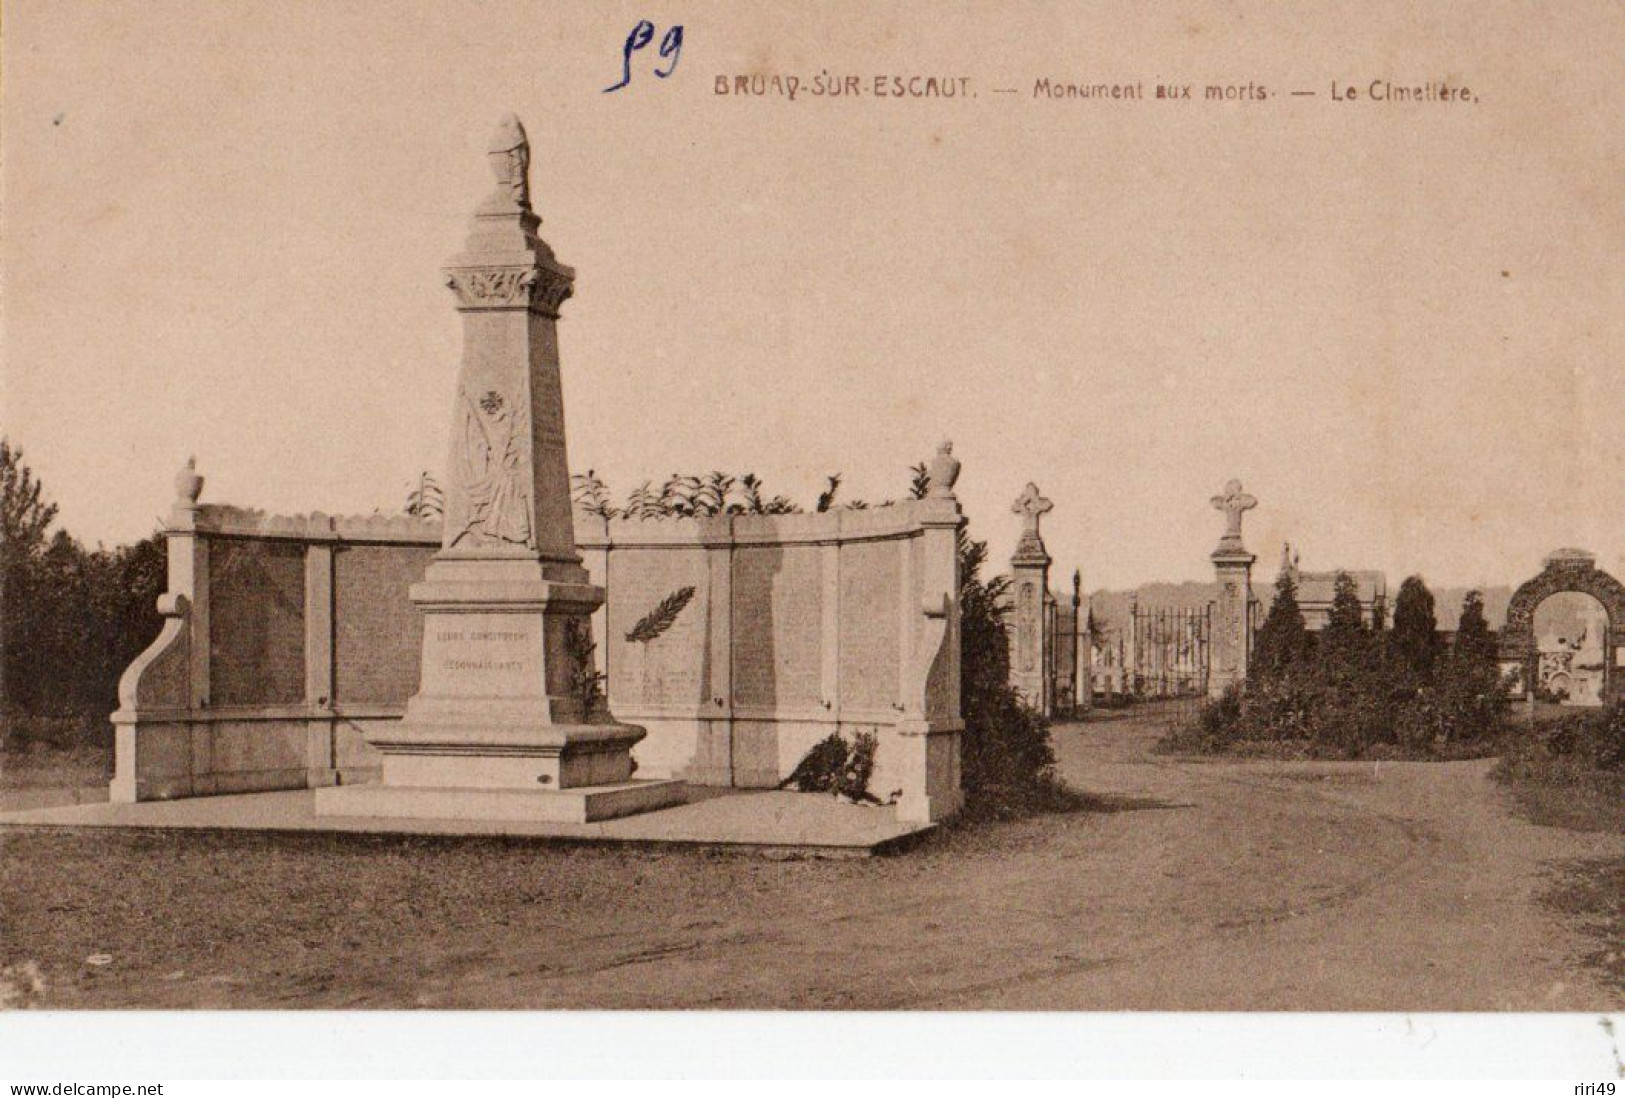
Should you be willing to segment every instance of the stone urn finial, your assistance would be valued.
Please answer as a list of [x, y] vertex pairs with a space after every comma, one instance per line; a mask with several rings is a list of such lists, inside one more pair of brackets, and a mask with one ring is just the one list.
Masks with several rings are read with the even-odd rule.
[[530, 148], [524, 127], [515, 114], [507, 113], [502, 116], [488, 144], [488, 162], [496, 179], [499, 197], [505, 197], [519, 208], [527, 211], [531, 209], [528, 179]]
[[936, 454], [929, 463], [928, 472], [930, 480], [928, 494], [930, 498], [951, 498], [961, 469], [961, 462], [952, 455], [952, 441], [944, 440], [939, 446]]
[[195, 511], [198, 507], [198, 502], [204, 483], [204, 478], [196, 472], [196, 455], [189, 457], [184, 467], [176, 473], [174, 483], [176, 494], [175, 503], [176, 509]]

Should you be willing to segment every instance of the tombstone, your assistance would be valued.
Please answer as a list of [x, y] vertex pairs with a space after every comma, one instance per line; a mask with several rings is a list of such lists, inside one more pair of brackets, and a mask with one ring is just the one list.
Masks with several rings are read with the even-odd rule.
[[1244, 682], [1248, 671], [1252, 633], [1251, 610], [1252, 604], [1251, 567], [1257, 558], [1246, 550], [1242, 538], [1242, 520], [1245, 512], [1257, 506], [1257, 499], [1244, 492], [1240, 480], [1232, 479], [1225, 486], [1223, 493], [1211, 498], [1211, 505], [1225, 515], [1225, 531], [1211, 557], [1216, 572], [1217, 592], [1212, 626], [1211, 659], [1208, 689], [1210, 696], [1219, 696], [1232, 684]]
[[475, 212], [465, 250], [444, 269], [463, 321], [463, 352], [453, 407], [442, 547], [409, 597], [424, 617], [420, 687], [397, 726], [368, 731], [365, 740], [382, 754], [382, 783], [317, 790], [317, 814], [585, 822], [672, 804], [684, 798], [681, 781], [632, 781], [631, 749], [645, 731], [613, 720], [596, 689], [589, 616], [604, 602], [604, 589], [590, 584], [574, 541], [556, 325], [561, 305], [572, 293], [574, 273], [536, 233], [541, 221], [530, 206], [528, 141], [519, 120], [508, 114], [499, 124], [487, 151], [496, 186]]
[[1010, 683], [1029, 704], [1048, 715], [1047, 663], [1044, 642], [1045, 603], [1048, 592], [1048, 572], [1051, 562], [1040, 533], [1041, 517], [1053, 509], [1053, 502], [1042, 496], [1035, 484], [1029, 483], [1012, 505], [1012, 512], [1023, 517], [1023, 531], [1011, 560], [1011, 591], [1013, 602], [1009, 620], [1011, 631]]

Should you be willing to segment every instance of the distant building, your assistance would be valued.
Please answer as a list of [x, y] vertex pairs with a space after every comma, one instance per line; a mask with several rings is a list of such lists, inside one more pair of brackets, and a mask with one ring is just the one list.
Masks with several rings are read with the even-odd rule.
[[1288, 544], [1284, 544], [1280, 569], [1293, 575], [1297, 589], [1297, 599], [1307, 627], [1312, 632], [1324, 629], [1329, 620], [1338, 573], [1345, 573], [1354, 581], [1361, 608], [1362, 619], [1367, 625], [1388, 624], [1386, 574], [1380, 571], [1348, 569], [1319, 572], [1301, 571], [1298, 554]]

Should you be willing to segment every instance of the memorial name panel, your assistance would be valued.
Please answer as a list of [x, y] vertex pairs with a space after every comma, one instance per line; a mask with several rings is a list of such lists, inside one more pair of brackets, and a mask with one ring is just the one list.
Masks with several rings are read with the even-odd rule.
[[749, 546], [736, 549], [734, 566], [733, 657], [735, 703], [752, 707], [816, 706], [822, 701], [820, 628], [821, 624], [822, 566], [818, 546]]
[[419, 683], [423, 618], [407, 597], [410, 585], [420, 580], [435, 551], [432, 546], [340, 545], [334, 550], [334, 695], [338, 703], [401, 706], [416, 690]]
[[305, 672], [304, 630], [305, 546], [293, 543], [212, 538], [208, 542], [210, 585], [210, 698], [214, 706], [296, 704], [304, 700]]

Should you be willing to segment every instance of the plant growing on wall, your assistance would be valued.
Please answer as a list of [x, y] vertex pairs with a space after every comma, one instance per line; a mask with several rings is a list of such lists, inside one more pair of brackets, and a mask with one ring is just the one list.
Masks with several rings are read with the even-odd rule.
[[926, 498], [931, 482], [928, 465], [923, 462], [910, 466], [911, 480], [909, 492], [910, 498], [918, 500]]
[[738, 480], [739, 491], [736, 501], [730, 505], [730, 512], [742, 514], [787, 514], [799, 512], [801, 507], [782, 495], [764, 498], [761, 479], [755, 473], [746, 473]]
[[657, 638], [669, 629], [694, 596], [696, 589], [692, 586], [685, 586], [660, 601], [651, 611], [638, 621], [626, 635], [627, 642], [647, 643]]
[[627, 518], [646, 520], [666, 517], [667, 513], [664, 508], [660, 494], [652, 490], [651, 482], [645, 481], [630, 492], [622, 512]]
[[729, 498], [737, 479], [721, 471], [712, 470], [704, 479], [697, 479], [697, 486], [689, 500], [694, 514], [700, 516], [713, 516], [727, 512], [729, 508]]
[[684, 476], [674, 473], [663, 485], [660, 498], [661, 507], [665, 515], [675, 517], [688, 517], [695, 514], [694, 499], [700, 488], [699, 478], [691, 476]]
[[567, 655], [571, 662], [571, 690], [582, 705], [583, 719], [590, 720], [604, 712], [605, 706], [604, 683], [607, 675], [597, 670], [594, 655], [597, 645], [592, 641], [590, 621], [585, 618], [578, 617], [569, 619], [566, 629], [565, 639]]
[[578, 510], [605, 519], [614, 518], [620, 512], [610, 501], [607, 484], [590, 468], [586, 474], [576, 474], [571, 477], [573, 502]]
[[819, 495], [815, 509], [817, 513], [824, 513], [829, 511], [833, 505], [840, 488], [843, 476], [839, 473], [828, 475], [826, 489]]
[[444, 498], [442, 490], [433, 475], [428, 470], [422, 470], [419, 475], [416, 483], [408, 495], [404, 510], [406, 514], [419, 518], [442, 517], [444, 512]]

